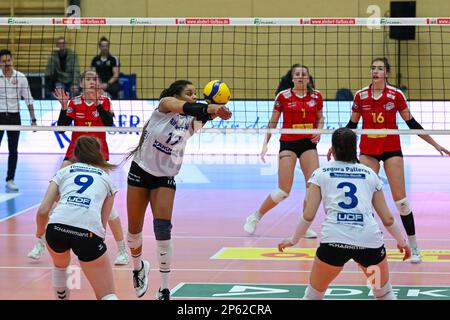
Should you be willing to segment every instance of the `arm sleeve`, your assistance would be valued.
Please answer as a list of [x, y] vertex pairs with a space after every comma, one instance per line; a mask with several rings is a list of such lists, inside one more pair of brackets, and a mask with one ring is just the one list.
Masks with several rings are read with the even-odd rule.
[[96, 106], [98, 112], [101, 118], [104, 125], [107, 126], [113, 126], [113, 114], [109, 111], [105, 110], [101, 103], [100, 104]]
[[310, 179], [309, 177], [308, 183], [311, 183], [317, 185], [319, 187], [321, 187], [319, 179], [320, 179], [320, 174], [319, 174], [321, 169], [319, 168], [312, 173]]
[[320, 92], [318, 91], [315, 92], [317, 96], [317, 111], [319, 111], [323, 110], [323, 98]]
[[275, 110], [281, 113], [282, 111], [282, 106], [280, 94], [279, 93], [275, 99], [274, 104], [274, 110]]
[[61, 183], [61, 181], [63, 177], [63, 172], [65, 172], [64, 168], [59, 170], [58, 170], [51, 180], [48, 182], [53, 182], [57, 184], [59, 186]]
[[[73, 118], [73, 109], [74, 107], [73, 100], [69, 100], [69, 102], [67, 110], [63, 110], [61, 109], [58, 119], [57, 124], [59, 126], [69, 126], [72, 124]], [[63, 133], [65, 131], [58, 131], [59, 133]]]
[[[63, 110], [61, 109], [58, 119], [57, 124], [59, 126], [69, 126], [73, 123], [72, 122], [73, 119], [67, 115], [67, 110]], [[60, 131], [63, 132], [65, 131]]]
[[397, 89], [396, 96], [396, 105], [399, 112], [400, 110], [400, 112], [407, 108], [407, 101], [405, 96], [401, 90]]
[[361, 102], [360, 97], [360, 93], [357, 93], [355, 96], [352, 106], [352, 111], [354, 112], [361, 113], [360, 108], [360, 104]]
[[33, 104], [33, 100], [29, 86], [29, 84], [27, 79], [24, 75], [22, 78], [21, 76], [21, 95], [25, 100], [26, 105], [28, 106]]
[[111, 177], [110, 178], [109, 174], [105, 173], [105, 179], [107, 183], [109, 189], [108, 192], [108, 196], [111, 196], [117, 193], [118, 191], [118, 190], [117, 186], [113, 183]]

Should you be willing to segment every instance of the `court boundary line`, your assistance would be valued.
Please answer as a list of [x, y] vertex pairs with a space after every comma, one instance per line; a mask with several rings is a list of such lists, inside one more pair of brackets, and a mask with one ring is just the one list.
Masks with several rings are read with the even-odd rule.
[[[291, 270], [269, 269], [203, 269], [197, 269], [181, 268], [179, 269], [171, 269], [172, 272], [243, 272], [241, 273], [255, 272], [262, 273], [260, 272], [273, 273], [309, 273], [312, 271], [310, 269], [306, 270]], [[32, 269], [36, 270], [40, 269], [45, 270], [51, 270], [54, 266], [0, 266], [0, 270], [16, 269], [21, 270], [25, 270]], [[450, 272], [417, 271], [413, 272], [407, 271], [399, 271], [389, 270], [390, 274], [415, 274], [417, 275], [421, 274], [436, 275], [450, 275]], [[339, 274], [358, 274], [362, 275], [362, 272], [360, 270], [350, 271], [344, 270]], [[133, 270], [133, 268], [113, 267], [113, 271], [124, 271], [128, 272]], [[159, 268], [151, 268], [150, 271], [159, 271]]]
[[[225, 239], [229, 240], [240, 239], [253, 240], [257, 241], [258, 240], [281, 240], [285, 237], [257, 237], [253, 238], [246, 236], [198, 236], [194, 235], [190, 236], [186, 236], [180, 235], [181, 236], [172, 235], [172, 239], [218, 239], [222, 240]], [[9, 233], [0, 233], [0, 237], [35, 237], [35, 234], [29, 233], [19, 233], [15, 234]], [[450, 242], [450, 238], [417, 238], [417, 241], [431, 241], [446, 242]], [[149, 238], [154, 239], [154, 235], [143, 235], [143, 238]], [[384, 241], [396, 241], [395, 239], [391, 238], [385, 238]], [[423, 249], [421, 246], [420, 250], [447, 250], [445, 249]], [[113, 238], [113, 234], [107, 234], [105, 238]], [[304, 239], [310, 241], [312, 240], [317, 241], [317, 239]]]
[[26, 209], [22, 210], [7, 217], [0, 219], [0, 223], [5, 221], [9, 219], [20, 215], [26, 212], [39, 206], [41, 204], [37, 204], [33, 206]]

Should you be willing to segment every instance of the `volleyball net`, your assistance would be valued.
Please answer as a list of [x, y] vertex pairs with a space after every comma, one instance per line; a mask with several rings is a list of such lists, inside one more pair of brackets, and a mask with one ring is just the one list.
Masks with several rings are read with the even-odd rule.
[[[215, 120], [207, 124], [202, 131], [204, 140], [218, 140], [207, 137], [206, 133], [246, 135], [244, 140], [262, 139], [272, 112], [275, 93], [281, 78], [293, 64], [299, 63], [308, 67], [316, 89], [323, 93], [325, 129], [318, 131], [307, 129], [281, 129], [281, 121], [273, 133], [288, 132], [293, 133], [314, 132], [329, 133], [348, 122], [351, 114], [352, 98], [357, 91], [371, 83], [370, 65], [373, 58], [384, 57], [389, 59], [391, 66], [389, 82], [403, 91], [413, 115], [425, 128], [424, 133], [439, 134], [445, 139], [450, 131], [450, 61], [450, 18], [0, 18], [0, 47], [10, 49], [14, 57], [14, 68], [30, 77], [37, 76], [43, 80], [31, 84], [38, 127], [30, 128], [27, 108], [23, 102], [21, 113], [23, 126], [18, 129], [28, 132], [30, 139], [57, 139], [60, 146], [71, 135], [61, 136], [56, 130], [107, 131], [110, 138], [126, 145], [136, 141], [143, 125], [157, 105], [160, 92], [178, 78], [193, 81], [201, 101], [203, 86], [211, 80], [220, 79], [231, 88], [232, 99], [227, 105], [233, 112], [233, 117], [227, 121]], [[110, 44], [110, 53], [120, 60], [119, 98], [112, 101], [115, 115], [114, 128], [107, 127], [89, 128], [83, 127], [61, 128], [56, 126], [61, 105], [51, 95], [47, 81], [46, 72], [48, 60], [59, 36], [65, 38], [67, 47], [76, 51], [80, 72], [90, 69], [93, 58], [99, 54], [99, 40], [105, 36]], [[392, 40], [389, 35], [392, 27], [399, 32], [412, 32], [414, 39], [406, 41]], [[387, 129], [386, 134], [414, 135], [419, 132], [409, 130], [398, 116], [399, 131]], [[258, 133], [257, 138], [249, 138], [246, 133]], [[14, 127], [0, 126], [2, 130]]]

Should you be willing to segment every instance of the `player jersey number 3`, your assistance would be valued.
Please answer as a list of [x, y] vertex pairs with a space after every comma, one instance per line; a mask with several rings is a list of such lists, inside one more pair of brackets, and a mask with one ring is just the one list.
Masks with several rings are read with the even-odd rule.
[[[342, 201], [338, 203], [339, 207], [346, 209], [351, 209], [355, 208], [358, 204], [358, 198], [356, 197], [357, 187], [353, 183], [347, 182], [342, 182], [337, 185], [337, 189], [344, 189], [344, 194], [346, 201]], [[343, 212], [337, 212], [337, 223], [347, 225], [358, 227], [364, 227], [364, 219], [363, 214], [359, 213]], [[346, 190], [348, 187], [348, 191]]]
[[342, 182], [337, 185], [338, 190], [339, 189], [348, 188], [348, 192], [346, 190], [344, 194], [345, 198], [348, 198], [350, 203], [348, 203], [348, 201], [344, 202], [342, 201], [338, 203], [339, 206], [344, 209], [351, 209], [355, 208], [358, 204], [358, 199], [355, 195], [357, 191], [357, 187], [352, 183], [348, 182]]

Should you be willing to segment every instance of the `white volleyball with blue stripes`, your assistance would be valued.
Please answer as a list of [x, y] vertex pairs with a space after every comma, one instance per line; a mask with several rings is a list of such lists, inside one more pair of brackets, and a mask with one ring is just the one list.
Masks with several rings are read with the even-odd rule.
[[225, 83], [220, 80], [213, 80], [206, 84], [203, 90], [204, 98], [208, 104], [209, 103], [220, 104], [224, 104], [228, 103], [231, 98], [231, 93], [229, 88], [226, 83]]

